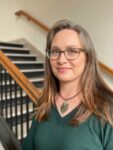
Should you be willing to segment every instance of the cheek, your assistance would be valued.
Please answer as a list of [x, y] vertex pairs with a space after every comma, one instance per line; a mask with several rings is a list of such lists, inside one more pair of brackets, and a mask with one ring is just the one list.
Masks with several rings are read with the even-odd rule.
[[55, 67], [55, 62], [54, 61], [50, 61], [50, 66], [52, 71], [54, 71]]
[[77, 59], [76, 62], [72, 63], [72, 67], [75, 69], [73, 70], [79, 73], [82, 73], [83, 72], [85, 68], [86, 62], [85, 58], [81, 59]]

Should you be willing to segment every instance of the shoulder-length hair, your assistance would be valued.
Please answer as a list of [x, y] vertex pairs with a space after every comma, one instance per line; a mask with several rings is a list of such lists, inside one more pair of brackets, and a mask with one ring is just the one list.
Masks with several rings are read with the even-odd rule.
[[[113, 110], [112, 112], [113, 106], [113, 92], [107, 85], [102, 78], [101, 75], [97, 58], [93, 44], [91, 39], [88, 33], [84, 28], [79, 25], [75, 25], [75, 24], [68, 20], [60, 20], [52, 27], [47, 36], [46, 50], [50, 49], [52, 41], [55, 35], [55, 34], [64, 29], [70, 29], [78, 33], [79, 36], [85, 50], [86, 58], [86, 66], [81, 78], [81, 84], [83, 97], [82, 102], [77, 112], [71, 121], [71, 124], [74, 125], [78, 124], [86, 120], [91, 114], [95, 114], [95, 115], [103, 120], [109, 122], [112, 126], [113, 124]], [[57, 78], [54, 75], [51, 69], [50, 62], [48, 58], [46, 56], [45, 67], [45, 75], [43, 91], [41, 96], [39, 100], [38, 101], [36, 114], [36, 118], [40, 121], [42, 121], [48, 118], [48, 115], [51, 109], [52, 105], [55, 105], [55, 101], [54, 103], [56, 93], [59, 92], [59, 82]]]

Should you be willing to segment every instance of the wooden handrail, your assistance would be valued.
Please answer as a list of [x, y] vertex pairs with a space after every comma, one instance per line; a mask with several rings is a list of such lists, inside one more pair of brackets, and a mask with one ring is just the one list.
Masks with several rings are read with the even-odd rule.
[[27, 17], [27, 19], [32, 21], [33, 22], [37, 25], [39, 26], [48, 32], [50, 29], [45, 25], [39, 21], [32, 17], [32, 16], [21, 10], [16, 12], [15, 11], [15, 15], [19, 16], [23, 16]]
[[99, 64], [101, 68], [101, 69], [113, 76], [113, 69], [112, 69], [101, 62], [99, 60]]
[[38, 96], [39, 98], [40, 93], [38, 89], [29, 81], [25, 75], [21, 72], [20, 71], [16, 66], [16, 65], [13, 64], [7, 56], [6, 57], [2, 51], [0, 51], [0, 63], [8, 72], [11, 76], [18, 84], [27, 94], [31, 99], [34, 103], [36, 103]]
[[[15, 15], [20, 16], [22, 15], [28, 18], [28, 20], [30, 20], [34, 22], [34, 23], [42, 28], [48, 32], [49, 32], [50, 28], [49, 30], [49, 27], [48, 27], [36, 19], [31, 16], [25, 12], [21, 10], [16, 12], [15, 11]], [[99, 60], [99, 64], [101, 68], [101, 69], [107, 72], [111, 75], [113, 76], [113, 69], [112, 69], [101, 62]]]

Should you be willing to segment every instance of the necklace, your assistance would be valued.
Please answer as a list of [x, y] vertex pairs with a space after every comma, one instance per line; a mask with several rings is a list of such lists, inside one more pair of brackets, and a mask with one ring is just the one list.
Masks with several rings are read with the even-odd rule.
[[64, 98], [61, 94], [60, 92], [59, 94], [60, 96], [64, 101], [62, 104], [60, 109], [62, 114], [66, 112], [68, 110], [69, 106], [70, 105], [66, 102], [71, 99], [72, 99], [78, 95], [79, 95], [80, 91], [78, 92], [73, 96], [69, 98]]

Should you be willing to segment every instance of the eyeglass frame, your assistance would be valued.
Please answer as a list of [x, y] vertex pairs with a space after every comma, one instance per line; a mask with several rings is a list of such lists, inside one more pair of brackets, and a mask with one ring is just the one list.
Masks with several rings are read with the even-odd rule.
[[85, 49], [79, 48], [73, 48], [71, 49], [75, 49], [79, 50], [78, 55], [78, 57], [71, 59], [67, 58], [65, 52], [66, 51], [70, 48], [64, 49], [66, 50], [61, 50], [58, 48], [55, 49], [59, 50], [59, 54], [58, 58], [55, 59], [51, 59], [48, 54], [49, 51], [53, 51], [49, 49], [46, 49], [46, 55], [49, 60], [58, 60], [60, 57], [62, 52], [63, 53], [64, 53], [65, 58], [68, 60], [74, 60], [78, 58], [80, 54], [80, 53], [85, 52]]

